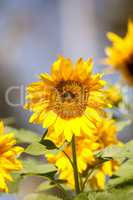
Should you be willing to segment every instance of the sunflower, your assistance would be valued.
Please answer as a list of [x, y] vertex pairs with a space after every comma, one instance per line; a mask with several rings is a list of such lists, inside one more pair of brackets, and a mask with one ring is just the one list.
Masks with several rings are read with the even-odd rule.
[[101, 122], [97, 122], [96, 125], [95, 134], [94, 132], [96, 139], [96, 140], [99, 144], [100, 145], [100, 149], [104, 149], [104, 148], [109, 146], [112, 145], [117, 144], [115, 145], [119, 144], [119, 141], [117, 137], [117, 127], [114, 120], [110, 119], [102, 119]]
[[[75, 143], [76, 143], [77, 165], [79, 174], [83, 175], [83, 174], [86, 170], [89, 171], [93, 170], [98, 163], [99, 163], [99, 158], [98, 160], [95, 156], [95, 152], [101, 150], [110, 145], [117, 144], [119, 144], [119, 140], [117, 138], [117, 129], [114, 121], [110, 119], [102, 119], [101, 122], [98, 122], [95, 127], [96, 127], [94, 132], [93, 133], [93, 137], [88, 137], [88, 138], [82, 133], [82, 137], [76, 137]], [[48, 162], [55, 164], [55, 165], [58, 169], [59, 173], [59, 178], [62, 180], [66, 180], [72, 189], [75, 187], [74, 182], [73, 168], [71, 163], [70, 160], [72, 160], [72, 156], [71, 145], [69, 144], [64, 150], [64, 152], [60, 152], [56, 155], [50, 153], [46, 155]], [[112, 176], [113, 171], [117, 170], [118, 166], [118, 165], [117, 161], [111, 160], [113, 161], [108, 161], [99, 165], [99, 166], [93, 176], [89, 178], [88, 184], [90, 184], [93, 188], [104, 189], [105, 182], [106, 178], [106, 175], [111, 176]], [[54, 138], [53, 142], [59, 142], [57, 141], [59, 140]], [[53, 131], [51, 135], [56, 135]]]
[[24, 108], [31, 110], [33, 114], [30, 119], [30, 122], [33, 123], [43, 124], [44, 128], [54, 127], [55, 134], [60, 136], [62, 133], [67, 141], [71, 141], [72, 135], [80, 136], [81, 130], [87, 134], [91, 136], [91, 131], [94, 127], [93, 121], [99, 121], [101, 117], [104, 113], [103, 108], [107, 106], [106, 96], [104, 92], [103, 87], [105, 85], [105, 81], [101, 80], [102, 75], [98, 74], [92, 75], [92, 68], [93, 66], [92, 62], [92, 58], [85, 62], [81, 57], [74, 65], [70, 59], [66, 59], [60, 56], [57, 61], [56, 60], [52, 66], [51, 73], [50, 75], [46, 73], [40, 74], [40, 81], [33, 83], [27, 87], [27, 103]]
[[111, 161], [107, 161], [103, 163], [89, 180], [89, 183], [92, 188], [98, 190], [96, 189], [103, 190], [104, 190], [105, 186], [106, 178], [106, 176], [112, 177], [111, 176], [114, 174], [112, 173], [119, 169], [119, 165], [117, 161], [113, 160], [109, 160]]
[[128, 29], [126, 34], [123, 38], [113, 33], [109, 32], [107, 35], [107, 36], [112, 43], [112, 46], [105, 49], [107, 56], [108, 56], [105, 61], [108, 64], [113, 66], [114, 68], [115, 69], [121, 72], [123, 76], [129, 85], [133, 85], [133, 21], [129, 20], [128, 25]]
[[8, 192], [8, 188], [7, 183], [9, 181], [13, 181], [13, 180], [10, 174], [11, 174], [11, 172], [22, 169], [22, 166], [19, 160], [15, 158], [23, 151], [23, 148], [16, 146], [15, 147], [16, 141], [14, 138], [12, 133], [6, 134], [4, 134], [4, 126], [2, 121], [0, 121], [0, 191], [3, 192]]

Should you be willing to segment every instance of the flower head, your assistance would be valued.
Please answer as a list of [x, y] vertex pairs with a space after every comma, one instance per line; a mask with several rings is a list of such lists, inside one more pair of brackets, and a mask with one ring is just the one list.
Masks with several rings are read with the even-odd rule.
[[80, 136], [81, 130], [90, 136], [91, 131], [94, 127], [94, 122], [100, 120], [100, 115], [103, 115], [103, 108], [107, 106], [106, 96], [103, 89], [102, 89], [105, 83], [101, 78], [101, 74], [92, 75], [92, 60], [84, 61], [80, 58], [74, 65], [70, 59], [66, 59], [60, 56], [58, 60], [52, 65], [51, 74], [49, 75], [45, 73], [40, 75], [40, 81], [39, 81], [28, 86], [27, 90], [28, 94], [27, 97], [28, 101], [25, 107], [30, 110], [34, 112], [30, 119], [30, 123], [42, 123], [44, 128], [48, 128], [53, 126], [55, 133], [59, 138], [62, 133], [67, 141], [71, 141], [72, 135]]
[[16, 146], [15, 147], [16, 141], [14, 138], [12, 133], [6, 134], [4, 134], [4, 126], [2, 121], [0, 121], [0, 191], [3, 192], [8, 192], [8, 188], [7, 183], [8, 181], [12, 181], [11, 172], [19, 170], [23, 169], [22, 168], [22, 166], [20, 162], [16, 157], [23, 151], [23, 148]]
[[106, 49], [106, 53], [108, 57], [106, 59], [106, 63], [113, 66], [116, 70], [118, 70], [122, 73], [124, 78], [127, 80], [128, 84], [133, 85], [133, 21], [129, 20], [128, 25], [128, 30], [126, 34], [123, 38], [113, 33], [109, 32], [107, 35], [107, 36], [112, 43], [112, 46], [107, 48]]
[[114, 144], [118, 144], [119, 142], [117, 136], [117, 127], [114, 120], [110, 119], [102, 119], [101, 122], [96, 123], [95, 135], [97, 139], [96, 140], [100, 145], [100, 149], [104, 149], [104, 148]]
[[110, 176], [110, 177], [112, 176], [114, 171], [116, 171], [119, 167], [119, 166], [118, 162], [114, 160], [109, 160], [111, 161], [107, 161], [102, 164], [94, 174], [89, 180], [89, 183], [93, 189], [97, 189], [102, 190], [104, 189], [106, 180], [106, 176]]

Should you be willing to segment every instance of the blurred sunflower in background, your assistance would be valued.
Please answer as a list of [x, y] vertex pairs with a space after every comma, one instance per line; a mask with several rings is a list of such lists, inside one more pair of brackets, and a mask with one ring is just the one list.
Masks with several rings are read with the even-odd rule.
[[112, 42], [112, 46], [111, 47], [107, 47], [105, 50], [107, 57], [105, 60], [106, 64], [113, 66], [113, 68], [121, 72], [124, 78], [127, 82], [129, 85], [133, 86], [133, 21], [129, 19], [128, 24], [128, 29], [126, 34], [125, 37], [121, 37], [115, 34], [116, 33], [109, 32], [107, 35], [108, 39]]
[[52, 65], [51, 74], [44, 73], [40, 75], [40, 81], [33, 83], [27, 87], [27, 99], [28, 101], [24, 108], [31, 110], [33, 114], [30, 119], [30, 123], [36, 123], [41, 124], [42, 122], [44, 128], [48, 128], [53, 126], [56, 137], [60, 138], [64, 138], [70, 142], [74, 133], [77, 137], [81, 135], [81, 130], [89, 136], [91, 136], [92, 131], [95, 127], [94, 124], [96, 121], [100, 121], [101, 116], [105, 114], [103, 110], [108, 104], [106, 98], [106, 94], [103, 88], [106, 82], [101, 79], [102, 75], [100, 74], [92, 74], [92, 70], [93, 66], [92, 59], [88, 59], [88, 61], [84, 61], [81, 57], [74, 65], [71, 60], [60, 56], [56, 62]]
[[2, 121], [0, 121], [0, 192], [8, 192], [8, 189], [7, 182], [12, 181], [13, 181], [12, 177], [11, 176], [11, 172], [21, 170], [22, 168], [21, 162], [17, 159], [18, 155], [23, 152], [23, 148], [18, 146], [14, 146], [16, 145], [16, 140], [14, 139], [14, 135], [12, 133], [6, 134], [4, 134], [4, 125]]
[[92, 176], [89, 181], [90, 185], [92, 188], [98, 190], [96, 189], [104, 190], [106, 182], [106, 178], [107, 176], [110, 177], [113, 175], [113, 171], [114, 173], [117, 169], [118, 171], [119, 166], [118, 162], [114, 160], [109, 160], [111, 161], [107, 161], [102, 164], [98, 169], [99, 170], [96, 170]]
[[122, 93], [120, 89], [121, 88], [116, 85], [110, 85], [108, 88], [107, 93], [106, 91], [108, 101], [109, 101], [112, 106], [116, 106], [117, 107], [118, 106], [121, 101], [122, 103], [123, 98]]

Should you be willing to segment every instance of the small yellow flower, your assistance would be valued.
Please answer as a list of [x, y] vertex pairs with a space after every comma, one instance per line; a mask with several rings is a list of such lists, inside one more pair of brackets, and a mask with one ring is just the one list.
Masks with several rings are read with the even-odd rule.
[[19, 147], [20, 146], [15, 146], [16, 142], [12, 133], [6, 134], [4, 134], [4, 126], [2, 121], [0, 121], [0, 191], [3, 192], [8, 192], [8, 188], [7, 183], [9, 181], [13, 181], [11, 176], [11, 172], [19, 170], [23, 169], [22, 168], [22, 166], [20, 162], [16, 157], [22, 152], [23, 152], [23, 148]]
[[105, 62], [110, 65], [112, 65], [115, 69], [120, 71], [127, 82], [128, 84], [133, 85], [133, 21], [129, 20], [128, 25], [128, 29], [126, 34], [123, 38], [113, 33], [109, 32], [107, 35], [107, 36], [112, 43], [112, 46], [107, 48], [106, 49], [106, 53], [108, 57], [106, 58]]
[[[102, 119], [101, 122], [96, 123], [95, 126], [95, 130], [93, 133], [93, 137], [90, 138], [85, 135], [82, 132], [82, 137], [76, 137], [76, 148], [77, 158], [78, 172], [81, 174], [88, 169], [93, 169], [99, 161], [94, 155], [97, 150], [101, 150], [110, 145], [115, 144], [119, 144], [119, 142], [117, 138], [117, 129], [115, 124], [113, 120], [107, 119]], [[49, 162], [55, 164], [59, 171], [59, 178], [67, 181], [67, 183], [72, 187], [70, 188], [74, 189], [74, 182], [73, 169], [69, 159], [73, 160], [72, 159], [71, 145], [68, 145], [64, 150], [64, 152], [61, 152], [56, 155], [48, 154], [46, 156]], [[97, 173], [92, 177], [89, 180], [90, 185], [95, 188], [96, 187], [99, 189], [103, 189], [105, 184], [106, 175], [111, 176], [112, 176], [113, 171], [115, 171], [118, 165], [116, 161], [108, 161], [104, 163], [97, 169]], [[54, 138], [53, 142], [58, 143], [58, 139]], [[55, 135], [53, 131], [51, 135]]]
[[118, 106], [118, 105], [122, 100], [122, 95], [120, 89], [116, 86], [110, 86], [107, 91], [106, 94], [107, 92], [107, 98], [111, 105]]
[[117, 161], [112, 160], [110, 161], [104, 162], [99, 168], [93, 176], [89, 179], [89, 183], [93, 189], [97, 189], [98, 188], [100, 190], [104, 190], [106, 180], [106, 176], [110, 176], [111, 177], [114, 171], [116, 171], [119, 167], [119, 165]]
[[110, 145], [117, 144], [119, 144], [119, 140], [117, 138], [117, 127], [114, 120], [108, 119], [102, 119], [102, 120], [99, 124], [99, 121], [96, 125], [95, 136], [97, 137], [97, 141], [100, 145], [100, 149], [104, 149], [106, 147]]
[[30, 121], [32, 123], [42, 123], [44, 128], [48, 128], [53, 126], [56, 136], [61, 137], [65, 137], [66, 141], [71, 141], [72, 135], [81, 136], [81, 130], [90, 136], [94, 126], [93, 122], [100, 120], [100, 116], [103, 115], [103, 108], [107, 106], [106, 96], [102, 88], [106, 83], [101, 79], [102, 75], [98, 74], [92, 75], [92, 60], [84, 61], [80, 58], [74, 65], [70, 59], [66, 59], [60, 56], [58, 60], [52, 65], [51, 74], [49, 75], [46, 73], [40, 75], [40, 81], [33, 83], [28, 86], [27, 90], [28, 94], [27, 97], [28, 101], [25, 107], [35, 113], [31, 116]]

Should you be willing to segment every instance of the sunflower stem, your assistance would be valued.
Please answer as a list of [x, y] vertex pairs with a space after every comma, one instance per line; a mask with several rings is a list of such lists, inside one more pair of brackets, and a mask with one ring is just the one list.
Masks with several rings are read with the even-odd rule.
[[72, 149], [73, 163], [74, 176], [75, 184], [75, 188], [76, 194], [79, 194], [80, 192], [79, 180], [78, 171], [77, 162], [76, 147], [75, 141], [75, 137], [73, 134], [72, 141]]

